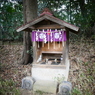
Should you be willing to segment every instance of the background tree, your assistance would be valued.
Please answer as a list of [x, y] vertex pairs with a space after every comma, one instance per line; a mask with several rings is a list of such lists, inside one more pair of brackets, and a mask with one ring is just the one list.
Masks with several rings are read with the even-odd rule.
[[16, 30], [17, 27], [20, 26], [23, 20], [21, 19], [23, 19], [22, 12], [22, 5], [16, 2], [12, 3], [14, 2], [2, 1], [0, 3], [0, 39], [8, 39], [17, 40], [21, 40], [22, 38], [22, 33], [17, 33]]
[[[24, 14], [24, 23], [26, 23], [32, 20], [37, 17], [37, 0], [23, 0], [23, 4]], [[23, 53], [21, 64], [26, 64], [30, 61], [32, 61], [32, 58], [30, 53], [27, 53], [27, 50], [28, 52], [31, 48], [32, 43], [31, 45], [31, 43], [30, 32], [25, 31], [23, 37], [24, 50]]]
[[51, 8], [55, 15], [56, 16], [64, 20], [80, 27], [82, 31], [80, 34], [81, 37], [83, 35], [88, 37], [88, 36], [92, 37], [90, 36], [95, 35], [94, 29], [95, 27], [95, 17], [94, 19], [95, 15], [95, 6], [94, 8], [95, 4], [95, 0], [38, 0], [40, 1], [39, 4], [39, 8], [40, 6], [39, 10], [40, 9], [44, 7], [44, 6], [47, 7]]
[[[12, 0], [17, 2], [13, 3], [8, 1], [10, 0], [0, 0], [0, 14], [3, 14], [1, 15], [0, 16], [0, 40], [2, 37], [2, 39], [6, 38], [11, 39], [22, 39], [22, 32], [18, 33], [16, 32], [16, 28], [21, 25], [22, 25], [23, 20], [22, 11], [22, 7], [24, 10], [24, 23], [26, 23], [30, 21], [36, 17], [38, 13], [38, 16], [42, 10], [46, 7], [47, 7], [52, 10], [54, 15], [63, 20], [73, 24], [80, 27], [81, 31], [79, 35], [77, 36], [80, 37], [80, 38], [84, 36], [85, 37], [93, 38], [95, 39], [95, 5], [95, 0], [33, 0], [23, 0], [23, 6], [21, 0]], [[27, 64], [31, 58], [30, 54], [27, 53], [27, 51], [29, 51], [31, 46], [30, 37], [30, 33], [26, 32], [24, 32], [23, 41], [24, 39], [24, 51], [21, 63], [23, 64]], [[74, 34], [73, 36], [71, 35], [72, 38], [75, 39]], [[38, 7], [38, 12], [37, 9], [37, 5]], [[38, 3], [36, 2], [38, 1]]]

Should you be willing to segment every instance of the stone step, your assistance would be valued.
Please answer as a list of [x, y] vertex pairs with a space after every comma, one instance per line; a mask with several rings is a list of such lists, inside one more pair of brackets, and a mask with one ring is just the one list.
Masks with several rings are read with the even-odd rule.
[[42, 92], [49, 93], [56, 94], [57, 90], [57, 87], [58, 83], [54, 81], [44, 80], [38, 80], [34, 83], [33, 88], [33, 92]]

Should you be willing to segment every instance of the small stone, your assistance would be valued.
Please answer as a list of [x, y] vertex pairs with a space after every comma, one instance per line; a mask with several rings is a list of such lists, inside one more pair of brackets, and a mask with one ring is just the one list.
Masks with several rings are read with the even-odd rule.
[[63, 81], [59, 86], [59, 92], [58, 90], [59, 95], [70, 95], [72, 88], [72, 84], [71, 83], [67, 81]]
[[33, 89], [33, 85], [34, 81], [33, 81], [32, 77], [26, 77], [22, 79], [22, 89], [26, 89], [31, 90]]

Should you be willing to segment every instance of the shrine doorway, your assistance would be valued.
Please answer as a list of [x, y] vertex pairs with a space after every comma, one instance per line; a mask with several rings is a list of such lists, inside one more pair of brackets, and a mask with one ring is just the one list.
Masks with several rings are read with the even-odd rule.
[[36, 30], [32, 31], [32, 41], [35, 43], [33, 45], [35, 46], [36, 45], [35, 49], [36, 48], [37, 48], [35, 52], [37, 52], [37, 62], [39, 62], [47, 59], [51, 59], [53, 57], [55, 61], [60, 58], [61, 59], [62, 54], [63, 56], [64, 44], [67, 39], [66, 36], [66, 31], [63, 30], [65, 29], [61, 30], [63, 29], [58, 30], [60, 29], [56, 30], [58, 29], [53, 30], [49, 29], [45, 30], [44, 29], [42, 30]]
[[39, 59], [41, 55], [41, 59], [42, 61], [40, 63], [44, 64], [45, 60], [48, 59], [48, 61], [52, 61], [52, 64], [54, 64], [55, 60], [57, 64], [56, 65], [60, 63], [61, 63], [62, 53], [63, 49], [64, 49], [62, 45], [64, 43], [62, 42], [49, 42], [45, 43], [41, 42], [37, 42], [37, 53], [38, 57], [37, 58], [39, 63]]

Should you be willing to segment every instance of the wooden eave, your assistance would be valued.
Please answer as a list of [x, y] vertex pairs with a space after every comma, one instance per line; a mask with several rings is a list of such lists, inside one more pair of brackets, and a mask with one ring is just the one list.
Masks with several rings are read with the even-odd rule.
[[56, 25], [55, 24], [55, 28], [57, 26], [58, 27], [59, 26], [59, 28], [64, 28], [65, 27], [71, 30], [71, 32], [76, 31], [73, 33], [78, 33], [79, 29], [80, 28], [73, 25], [62, 20], [50, 15], [45, 14], [41, 16], [36, 19], [33, 19], [35, 20], [28, 22], [30, 23], [25, 23], [27, 24], [23, 25], [17, 29], [17, 33], [18, 32], [25, 30], [29, 30], [29, 31], [33, 29], [42, 29], [43, 27], [43, 30], [46, 26], [47, 29], [52, 26], [53, 27], [54, 27], [54, 25], [42, 25], [41, 27], [41, 25], [34, 27], [33, 26], [38, 23], [44, 20], [49, 20], [59, 25]]

